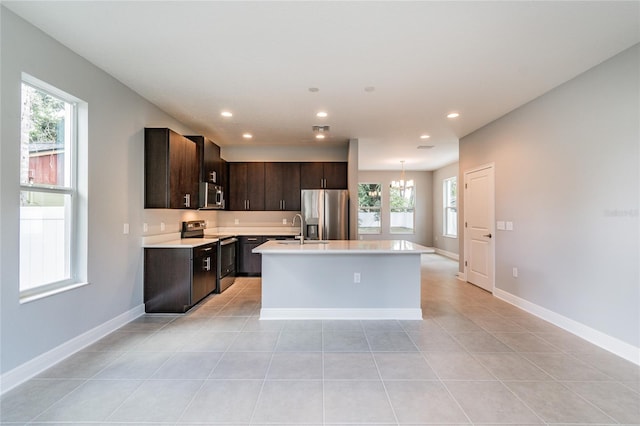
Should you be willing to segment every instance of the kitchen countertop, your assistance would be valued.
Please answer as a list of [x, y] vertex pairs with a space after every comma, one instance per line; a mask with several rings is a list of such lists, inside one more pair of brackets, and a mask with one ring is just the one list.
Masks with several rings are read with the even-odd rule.
[[144, 236], [142, 240], [142, 248], [193, 248], [213, 242], [217, 242], [218, 238], [212, 235], [247, 236], [279, 236], [292, 237], [299, 234], [299, 229], [288, 227], [221, 227], [217, 228], [210, 228], [205, 231], [205, 238], [193, 238], [181, 239], [180, 232]]
[[217, 238], [210, 237], [208, 238], [197, 238], [173, 239], [165, 241], [144, 243], [142, 248], [193, 248], [212, 243], [216, 243], [220, 240]]
[[404, 240], [332, 240], [319, 242], [316, 240], [301, 244], [297, 241], [293, 242], [269, 241], [253, 249], [253, 253], [268, 254], [375, 254], [411, 254], [434, 253], [435, 249]]

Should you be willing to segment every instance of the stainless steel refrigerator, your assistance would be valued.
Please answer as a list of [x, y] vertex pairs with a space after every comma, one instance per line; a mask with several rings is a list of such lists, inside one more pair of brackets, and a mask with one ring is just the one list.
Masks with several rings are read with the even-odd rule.
[[320, 189], [316, 190], [301, 190], [301, 213], [304, 220], [304, 239], [337, 240], [349, 240], [349, 211], [348, 207], [349, 199], [349, 195], [347, 190], [331, 190]]

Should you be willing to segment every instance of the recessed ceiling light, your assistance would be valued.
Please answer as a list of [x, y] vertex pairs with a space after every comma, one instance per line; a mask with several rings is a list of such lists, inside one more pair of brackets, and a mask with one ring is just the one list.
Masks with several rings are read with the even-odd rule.
[[253, 137], [251, 133], [245, 133], [241, 136], [245, 139], [251, 139]]
[[233, 116], [232, 112], [228, 111], [222, 111], [221, 114], [221, 116], [228, 118], [232, 117]]
[[434, 145], [421, 145], [417, 146], [417, 149], [430, 149], [434, 148]]
[[460, 114], [457, 112], [452, 112], [447, 115], [447, 118], [455, 118], [459, 117]]
[[316, 116], [320, 118], [326, 118], [328, 115], [328, 113], [324, 111], [321, 111], [317, 113]]
[[373, 86], [366, 86], [364, 89], [365, 92], [371, 92], [375, 91], [375, 87]]
[[313, 93], [315, 93], [319, 91], [319, 88], [315, 87], [312, 87], [308, 88], [309, 91]]
[[420, 139], [426, 139], [430, 138], [430, 135], [426, 134], [424, 134], [420, 136]]

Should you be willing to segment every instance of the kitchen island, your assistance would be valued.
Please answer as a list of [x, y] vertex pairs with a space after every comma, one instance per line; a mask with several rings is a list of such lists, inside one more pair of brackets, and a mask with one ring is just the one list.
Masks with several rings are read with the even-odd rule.
[[253, 251], [262, 255], [262, 300], [261, 319], [422, 319], [422, 313], [420, 304], [421, 286], [420, 258], [422, 253], [433, 253], [433, 249], [402, 240], [367, 241], [363, 240], [332, 240], [328, 241], [307, 241], [303, 244], [290, 241], [270, 241], [257, 247]]

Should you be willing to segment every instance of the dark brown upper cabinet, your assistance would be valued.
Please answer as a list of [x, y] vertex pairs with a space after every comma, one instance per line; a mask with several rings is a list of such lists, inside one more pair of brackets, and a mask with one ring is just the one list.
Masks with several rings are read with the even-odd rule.
[[308, 163], [301, 163], [301, 189], [348, 189], [347, 173], [348, 167], [346, 162], [312, 162]]
[[144, 208], [198, 209], [198, 202], [200, 167], [198, 162], [197, 147], [195, 142], [167, 128], [145, 128], [144, 174], [145, 178]]
[[229, 210], [250, 210], [254, 211], [265, 210], [265, 163], [261, 162], [233, 162], [228, 163], [229, 171], [229, 183], [228, 200]]
[[300, 186], [300, 163], [282, 162], [270, 162], [265, 164], [265, 210], [299, 211], [301, 199]]
[[185, 136], [189, 139], [195, 142], [197, 147], [197, 151], [198, 161], [201, 167], [200, 170], [200, 182], [206, 182], [221, 185], [221, 164], [222, 160], [220, 154], [220, 147], [204, 136]]

